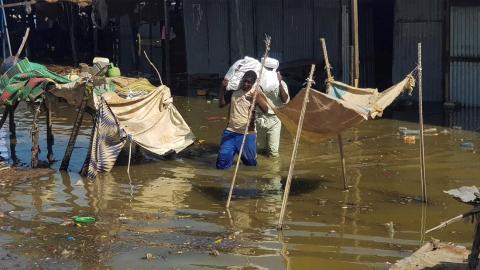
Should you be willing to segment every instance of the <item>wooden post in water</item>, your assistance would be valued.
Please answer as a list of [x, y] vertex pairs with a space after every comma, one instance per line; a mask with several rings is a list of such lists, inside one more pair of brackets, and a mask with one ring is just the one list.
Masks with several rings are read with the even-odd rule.
[[67, 170], [69, 165], [70, 160], [76, 140], [83, 120], [83, 116], [84, 116], [87, 104], [88, 96], [87, 86], [85, 85], [83, 100], [82, 101], [76, 117], [76, 118], [70, 138], [68, 143], [67, 148], [62, 161], [60, 168], [60, 170]]
[[37, 101], [34, 105], [34, 115], [32, 124], [31, 137], [32, 142], [31, 155], [31, 167], [33, 168], [37, 168], [38, 166], [38, 161], [39, 147], [38, 143], [39, 137], [39, 129], [38, 120], [41, 109], [42, 103]]
[[9, 107], [7, 106], [5, 106], [4, 111], [0, 120], [0, 129], [2, 128], [9, 114]]
[[11, 134], [11, 138], [13, 137], [16, 141], [16, 126], [14, 118], [14, 114], [16, 109], [19, 104], [19, 101], [16, 101], [13, 105], [9, 106], [8, 105], [9, 115], [9, 130]]
[[[248, 134], [248, 130], [252, 116], [255, 107], [256, 99], [256, 94], [253, 95], [252, 103], [250, 107], [248, 115], [247, 122], [242, 140], [242, 143], [239, 151], [235, 169], [231, 184], [227, 201], [226, 208], [228, 209], [230, 204], [237, 175], [240, 161], [242, 156], [246, 138]], [[271, 37], [267, 35], [265, 39], [265, 47], [266, 45], [265, 53], [263, 59], [261, 63], [261, 67], [259, 75], [255, 83], [252, 88], [258, 87], [260, 80], [262, 76], [265, 63], [265, 61], [268, 57], [270, 49], [271, 43]]]
[[[341, 134], [337, 135], [338, 140], [340, 156], [341, 158], [342, 171], [344, 186], [344, 190], [348, 189], [348, 185], [346, 169], [346, 165], [343, 148], [343, 142]], [[332, 68], [329, 62], [328, 51], [326, 47], [326, 43], [324, 38], [320, 39], [324, 57], [325, 67], [325, 72], [326, 70], [328, 80], [332, 79], [333, 81], [333, 77], [331, 73], [331, 68]]]
[[283, 228], [283, 222], [289, 195], [293, 174], [299, 143], [305, 115], [307, 104], [309, 101], [309, 95], [313, 80], [313, 75], [315, 70], [315, 66], [316, 65], [312, 64], [309, 76], [301, 111], [298, 123], [296, 135], [293, 149], [290, 164], [289, 170], [284, 191], [281, 209], [280, 215], [277, 226], [277, 229], [280, 230]]
[[426, 179], [425, 174], [425, 160], [424, 137], [424, 132], [423, 109], [423, 82], [422, 59], [422, 44], [418, 42], [418, 75], [419, 83], [418, 81], [419, 89], [419, 111], [420, 133], [420, 160], [421, 174], [422, 196], [422, 202], [427, 203]]
[[480, 244], [480, 222], [473, 216], [475, 224], [476, 224], [475, 229], [475, 234], [470, 255], [468, 257], [468, 270], [476, 270], [479, 262]]
[[44, 103], [44, 107], [46, 112], [46, 116], [47, 140], [47, 159], [50, 164], [54, 161], [53, 151], [54, 137], [52, 130], [52, 120], [51, 107], [49, 101], [50, 100], [45, 99]]

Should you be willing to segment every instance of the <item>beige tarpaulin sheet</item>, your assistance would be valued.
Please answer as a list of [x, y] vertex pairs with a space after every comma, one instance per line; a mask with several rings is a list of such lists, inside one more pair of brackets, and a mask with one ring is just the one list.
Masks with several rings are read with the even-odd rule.
[[[409, 74], [405, 79], [386, 90], [380, 93], [375, 89], [367, 89], [355, 88], [339, 82], [332, 81], [328, 90], [328, 95], [315, 90], [311, 90], [304, 120], [302, 132], [302, 138], [313, 143], [319, 142], [326, 138], [336, 135], [364, 121], [380, 116], [385, 108], [389, 106], [403, 91], [412, 91], [415, 81], [413, 77]], [[289, 104], [283, 107], [273, 109], [276, 113], [289, 132], [295, 135], [306, 89], [302, 89]]]
[[125, 99], [113, 92], [107, 92], [102, 96], [115, 116], [121, 128], [139, 145], [143, 148], [151, 152], [159, 155], [163, 155], [172, 150], [178, 153], [194, 142], [195, 138], [189, 127], [184, 120], [173, 104], [173, 100], [169, 88], [165, 86], [160, 86], [147, 95], [131, 99]]

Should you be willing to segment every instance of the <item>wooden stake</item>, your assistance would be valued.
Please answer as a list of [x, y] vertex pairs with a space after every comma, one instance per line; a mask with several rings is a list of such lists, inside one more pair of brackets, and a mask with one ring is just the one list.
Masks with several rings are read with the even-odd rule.
[[10, 39], [8, 27], [5, 10], [5, 6], [4, 5], [3, 0], [0, 0], [0, 4], [2, 5], [2, 14], [5, 33], [7, 39], [7, 43], [9, 51], [9, 55], [12, 56], [12, 51]]
[[[256, 101], [256, 94], [254, 94], [251, 105], [249, 111], [247, 121], [247, 126], [246, 124], [244, 135], [242, 139], [242, 143], [239, 151], [236, 165], [230, 188], [226, 206], [227, 210], [229, 208], [237, 175], [240, 162], [243, 151], [246, 138], [248, 134], [248, 130], [252, 116]], [[268, 57], [270, 49], [271, 41], [271, 37], [266, 34], [265, 43], [266, 48], [264, 56], [261, 64], [261, 68], [259, 74], [255, 83], [252, 88], [255, 92], [257, 88], [263, 72], [265, 61]]]
[[85, 85], [84, 96], [82, 101], [78, 112], [76, 118], [70, 138], [68, 143], [67, 148], [62, 161], [60, 168], [60, 170], [67, 170], [69, 165], [70, 160], [77, 137], [82, 123], [87, 103], [88, 97], [87, 85], [86, 87]]
[[87, 155], [81, 170], [80, 173], [81, 176], [87, 176], [89, 164], [91, 159], [91, 155], [93, 143], [93, 139], [96, 128], [97, 118], [96, 120], [96, 115], [92, 115], [93, 120], [92, 121], [92, 128], [89, 141], [89, 145]]
[[42, 103], [38, 102], [34, 104], [34, 115], [32, 124], [31, 137], [32, 142], [31, 155], [32, 153], [31, 162], [31, 167], [33, 168], [37, 168], [38, 166], [38, 161], [39, 147], [38, 143], [39, 137], [39, 131], [38, 120]]
[[11, 134], [11, 137], [15, 138], [16, 141], [16, 126], [14, 118], [14, 114], [17, 107], [19, 103], [17, 100], [12, 106], [8, 106], [9, 114], [9, 130]]
[[354, 73], [353, 83], [355, 87], [359, 86], [360, 71], [359, 64], [359, 44], [358, 23], [358, 0], [352, 0], [352, 24], [354, 52], [354, 70], [353, 75]]
[[477, 269], [477, 266], [479, 262], [480, 244], [480, 223], [479, 221], [475, 219], [475, 225], [476, 223], [475, 230], [475, 235], [474, 240], [472, 246], [472, 250], [469, 256], [468, 257], [468, 268], [469, 270], [473, 270]]
[[313, 79], [313, 75], [315, 70], [315, 65], [312, 63], [310, 72], [303, 102], [298, 124], [297, 129], [294, 145], [291, 158], [290, 165], [285, 187], [280, 215], [277, 226], [277, 230], [281, 230], [283, 226], [283, 221], [285, 213], [292, 180], [293, 174], [297, 153], [299, 143], [305, 115], [307, 104], [309, 101], [309, 95]]
[[425, 174], [425, 161], [424, 138], [424, 133], [423, 110], [423, 89], [422, 59], [422, 47], [421, 43], [418, 43], [418, 66], [419, 88], [419, 111], [420, 133], [420, 160], [421, 174], [422, 196], [422, 202], [427, 203], [426, 179]]
[[[348, 189], [348, 185], [346, 169], [346, 162], [344, 157], [343, 142], [341, 134], [337, 135], [341, 161], [342, 169], [342, 173], [344, 185], [344, 189], [346, 190]], [[331, 73], [331, 68], [332, 68], [329, 62], [328, 52], [327, 50], [326, 43], [324, 38], [321, 38], [320, 40], [323, 52], [325, 65], [325, 70], [327, 74], [327, 79], [329, 80], [333, 80], [333, 77]], [[327, 84], [327, 88], [329, 87]]]
[[47, 138], [47, 159], [49, 163], [53, 163], [54, 159], [53, 153], [53, 149], [52, 148], [54, 144], [54, 136], [52, 131], [51, 108], [48, 100], [46, 98], [44, 102], [44, 107], [46, 112], [46, 116]]
[[3, 125], [5, 122], [9, 114], [9, 107], [7, 106], [5, 106], [4, 111], [0, 120], [0, 130], [3, 126]]

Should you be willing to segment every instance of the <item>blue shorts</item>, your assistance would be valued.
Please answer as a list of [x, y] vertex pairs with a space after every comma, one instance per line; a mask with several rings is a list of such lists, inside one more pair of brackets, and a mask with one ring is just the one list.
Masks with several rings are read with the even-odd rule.
[[[244, 134], [242, 134], [226, 130], [225, 129], [222, 138], [220, 148], [216, 163], [216, 169], [226, 169], [232, 166], [235, 155], [239, 153]], [[257, 166], [256, 155], [256, 134], [247, 134], [243, 151], [241, 158], [244, 165], [249, 166]]]

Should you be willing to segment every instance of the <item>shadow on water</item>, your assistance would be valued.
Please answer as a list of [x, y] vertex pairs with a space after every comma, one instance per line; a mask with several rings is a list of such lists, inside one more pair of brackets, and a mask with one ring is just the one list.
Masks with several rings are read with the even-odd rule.
[[[243, 181], [245, 185], [251, 185], [252, 181], [256, 182], [256, 186], [250, 188], [242, 186], [242, 184], [237, 184], [232, 197], [233, 200], [246, 200], [259, 199], [276, 195], [283, 194], [287, 177], [281, 177], [280, 186], [273, 186], [275, 189], [269, 189], [268, 186], [273, 183], [267, 183], [271, 180], [259, 179], [261, 180], [252, 180], [252, 179]], [[315, 192], [322, 184], [323, 180], [315, 179], [296, 178], [292, 183], [291, 186], [290, 196], [300, 196], [304, 194]], [[228, 197], [229, 187], [213, 186], [206, 186], [194, 183], [192, 183], [193, 187], [202, 193], [219, 202], [224, 202]], [[273, 181], [278, 181], [275, 178]], [[224, 180], [218, 180], [219, 182]]]

